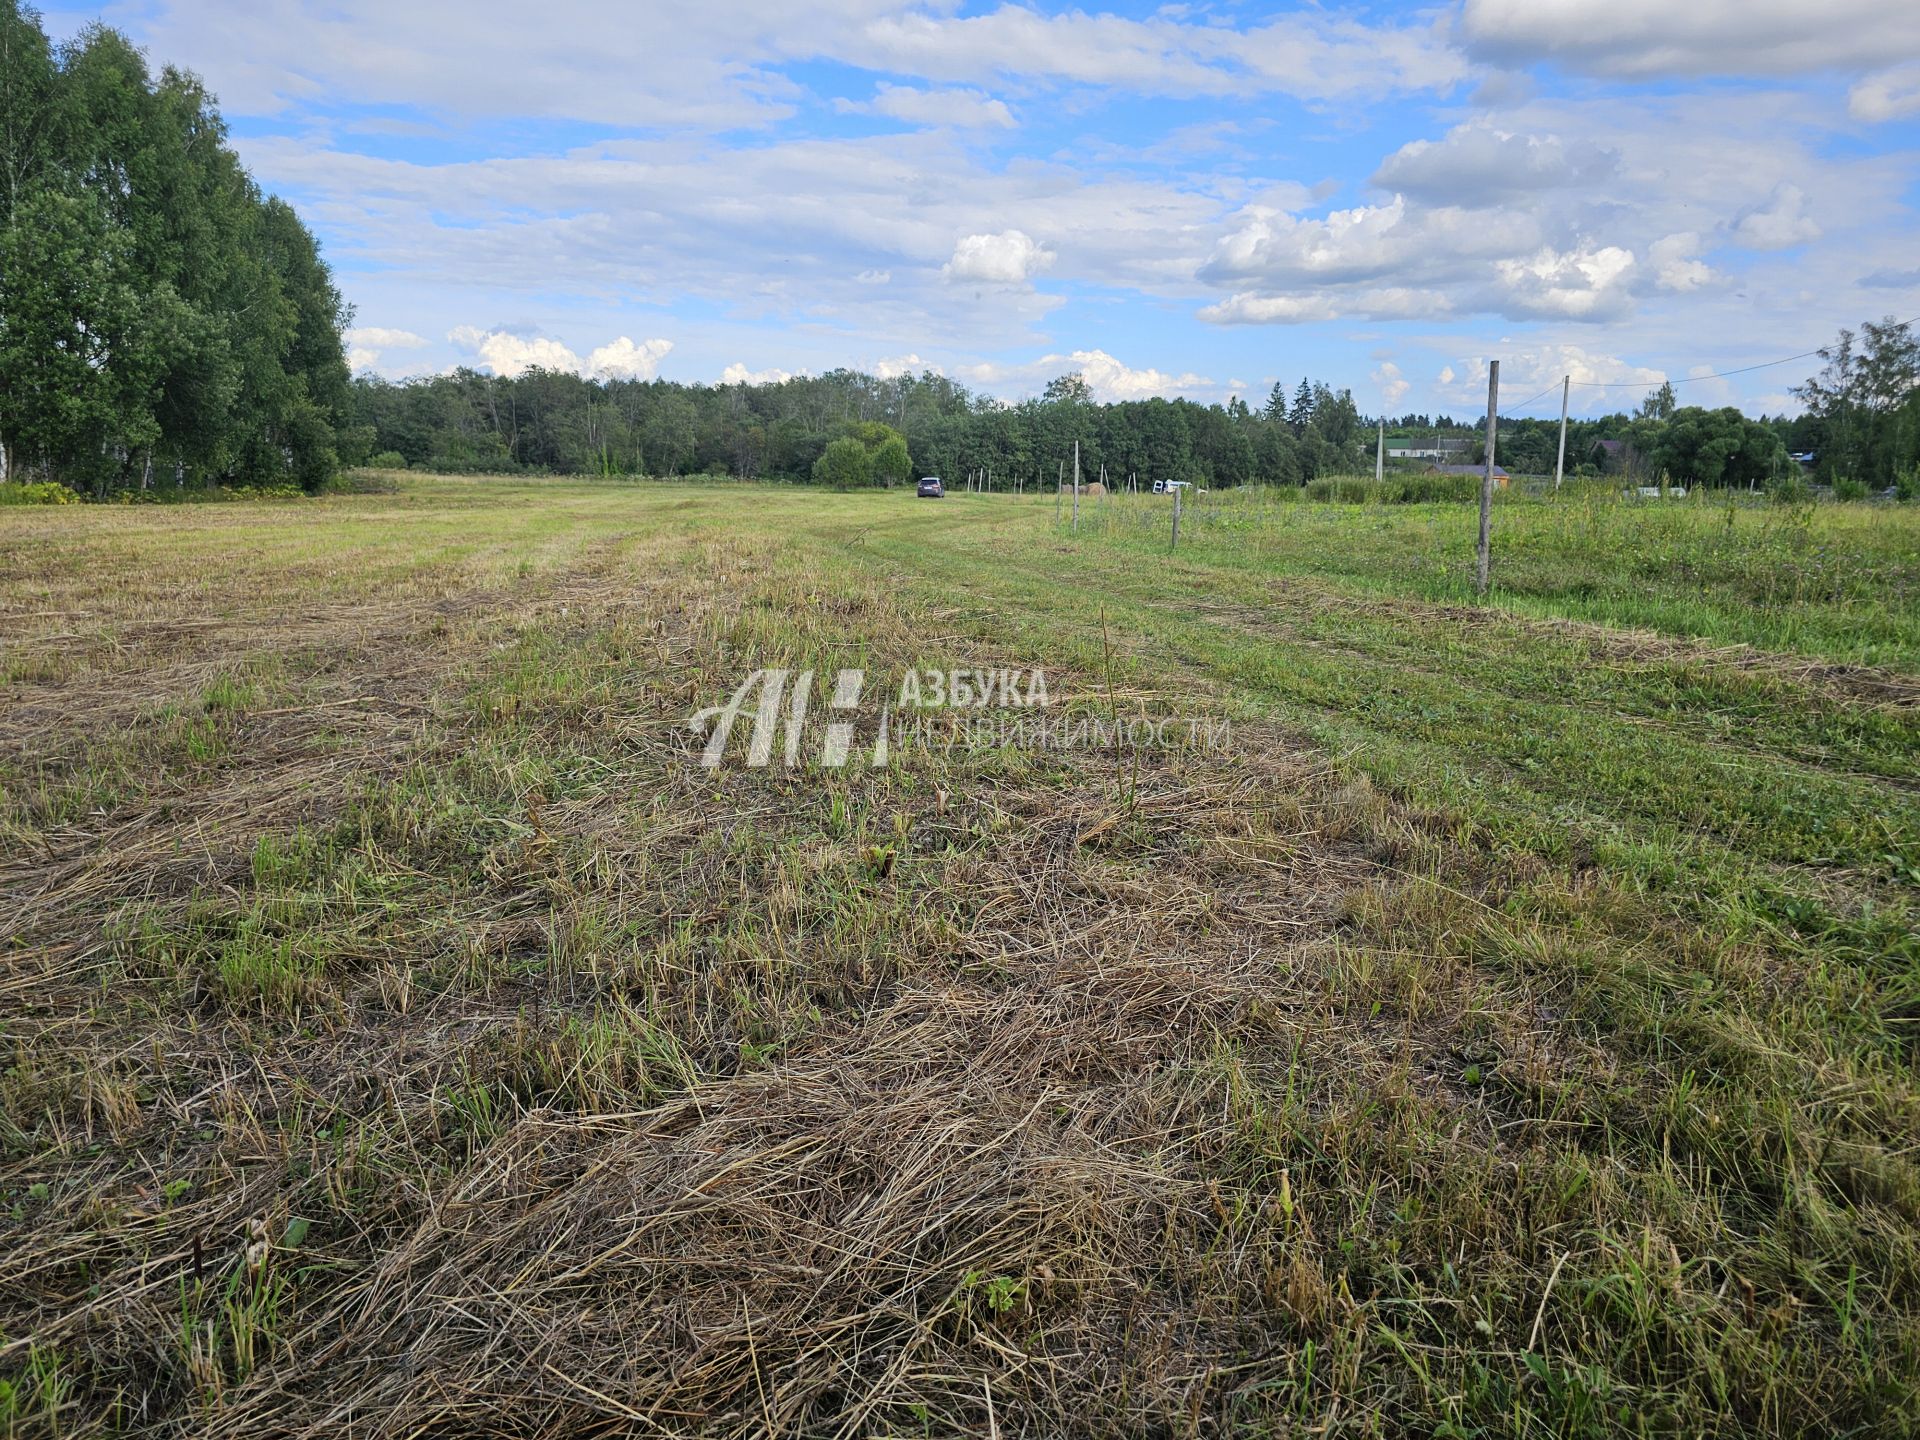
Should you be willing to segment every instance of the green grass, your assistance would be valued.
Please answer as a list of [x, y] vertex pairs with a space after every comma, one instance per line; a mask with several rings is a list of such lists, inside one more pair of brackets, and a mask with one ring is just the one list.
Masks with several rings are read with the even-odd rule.
[[[1493, 527], [1493, 603], [1518, 614], [1597, 621], [1607, 625], [1912, 671], [1920, 662], [1920, 524], [1909, 507], [1857, 505], [1780, 506], [1737, 493], [1719, 498], [1703, 490], [1684, 500], [1626, 501], [1601, 482], [1578, 482], [1557, 497], [1498, 496]], [[1438, 601], [1471, 602], [1477, 511], [1472, 504], [1324, 505], [1277, 499], [1274, 492], [1231, 492], [1188, 504], [1182, 519], [1182, 550], [1195, 564], [1325, 579], [1353, 593], [1379, 592]], [[1083, 531], [1105, 543], [1148, 553], [1166, 548], [1170, 516], [1160, 497], [1122, 497], [1083, 506]]]
[[[1045, 499], [410, 479], [396, 492], [293, 504], [10, 511], [0, 529], [11, 735], [0, 748], [0, 1224], [0, 1434], [233, 1433], [326, 1423], [342, 1404], [418, 1431], [949, 1434], [1899, 1435], [1920, 1424], [1919, 941], [1920, 519], [1903, 507], [1626, 504], [1594, 491], [1496, 506], [1494, 594], [1471, 604], [1472, 507], [1197, 497], [1169, 556], [1159, 499], [1084, 501], [1077, 535]], [[900, 749], [886, 769], [700, 770], [686, 720], [763, 665], [870, 671], [1044, 666], [1059, 715], [1227, 719], [1227, 749]]]

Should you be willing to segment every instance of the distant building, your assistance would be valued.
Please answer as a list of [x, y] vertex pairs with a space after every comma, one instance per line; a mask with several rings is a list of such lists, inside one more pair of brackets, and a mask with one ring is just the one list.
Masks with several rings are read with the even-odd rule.
[[1445, 461], [1455, 460], [1469, 452], [1473, 443], [1470, 439], [1459, 437], [1440, 437], [1417, 439], [1402, 436], [1388, 438], [1386, 458]]

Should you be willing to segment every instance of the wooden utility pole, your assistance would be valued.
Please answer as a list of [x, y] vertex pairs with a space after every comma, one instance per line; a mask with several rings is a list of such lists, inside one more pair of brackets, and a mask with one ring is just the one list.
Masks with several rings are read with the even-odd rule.
[[1491, 360], [1489, 366], [1489, 393], [1485, 445], [1485, 468], [1480, 499], [1477, 555], [1476, 593], [1484, 597], [1489, 583], [1490, 557], [1490, 524], [1496, 449], [1499, 360]]
[[1077, 439], [1074, 443], [1073, 462], [1073, 486], [1072, 529], [1077, 535], [1080, 493], [1080, 473], [1079, 444]]
[[1563, 400], [1559, 436], [1559, 441], [1554, 482], [1556, 493], [1561, 486], [1564, 472], [1564, 463], [1566, 447], [1570, 375], [1563, 378]]
[[1384, 479], [1384, 417], [1379, 420], [1379, 429], [1376, 456], [1376, 484], [1382, 483]]

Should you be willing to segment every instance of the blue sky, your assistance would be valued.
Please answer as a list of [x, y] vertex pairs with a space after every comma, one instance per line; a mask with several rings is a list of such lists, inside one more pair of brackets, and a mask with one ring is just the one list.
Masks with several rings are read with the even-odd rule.
[[[1438, 6], [1117, 5], [1099, 8], [879, 0], [717, 0], [701, 6], [401, 0], [136, 0], [98, 10], [48, 9], [56, 35], [102, 18], [216, 91], [241, 154], [264, 186], [295, 201], [319, 235], [356, 314], [355, 363], [396, 377], [466, 364], [508, 373], [529, 363], [702, 382], [830, 369], [935, 369], [1010, 399], [1079, 369], [1102, 397], [1248, 395], [1310, 375], [1352, 388], [1363, 409], [1472, 411], [1484, 405], [1486, 359], [1502, 360], [1504, 411], [1551, 415], [1560, 375], [1572, 373], [1577, 413], [1622, 407], [1653, 386], [1808, 350], [1864, 318], [1920, 316], [1920, 4], [1900, 0], [1470, 0]], [[1780, 411], [1804, 362], [1680, 386], [1684, 401]]]

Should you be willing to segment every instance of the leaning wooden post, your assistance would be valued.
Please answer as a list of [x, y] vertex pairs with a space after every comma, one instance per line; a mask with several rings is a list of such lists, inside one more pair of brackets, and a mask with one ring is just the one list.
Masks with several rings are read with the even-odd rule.
[[1491, 360], [1489, 367], [1489, 393], [1485, 448], [1485, 467], [1480, 499], [1478, 539], [1476, 593], [1484, 597], [1489, 584], [1491, 503], [1493, 494], [1497, 428], [1497, 404], [1499, 360]]
[[1172, 534], [1170, 550], [1177, 549], [1178, 534], [1181, 511], [1181, 498], [1185, 487], [1179, 487], [1174, 489], [1174, 497], [1172, 521]]
[[1376, 485], [1382, 484], [1384, 479], [1384, 417], [1379, 422], [1379, 427], [1376, 456]]
[[1554, 485], [1556, 493], [1561, 486], [1564, 470], [1568, 414], [1568, 401], [1570, 389], [1570, 375], [1563, 378], [1563, 399]]

